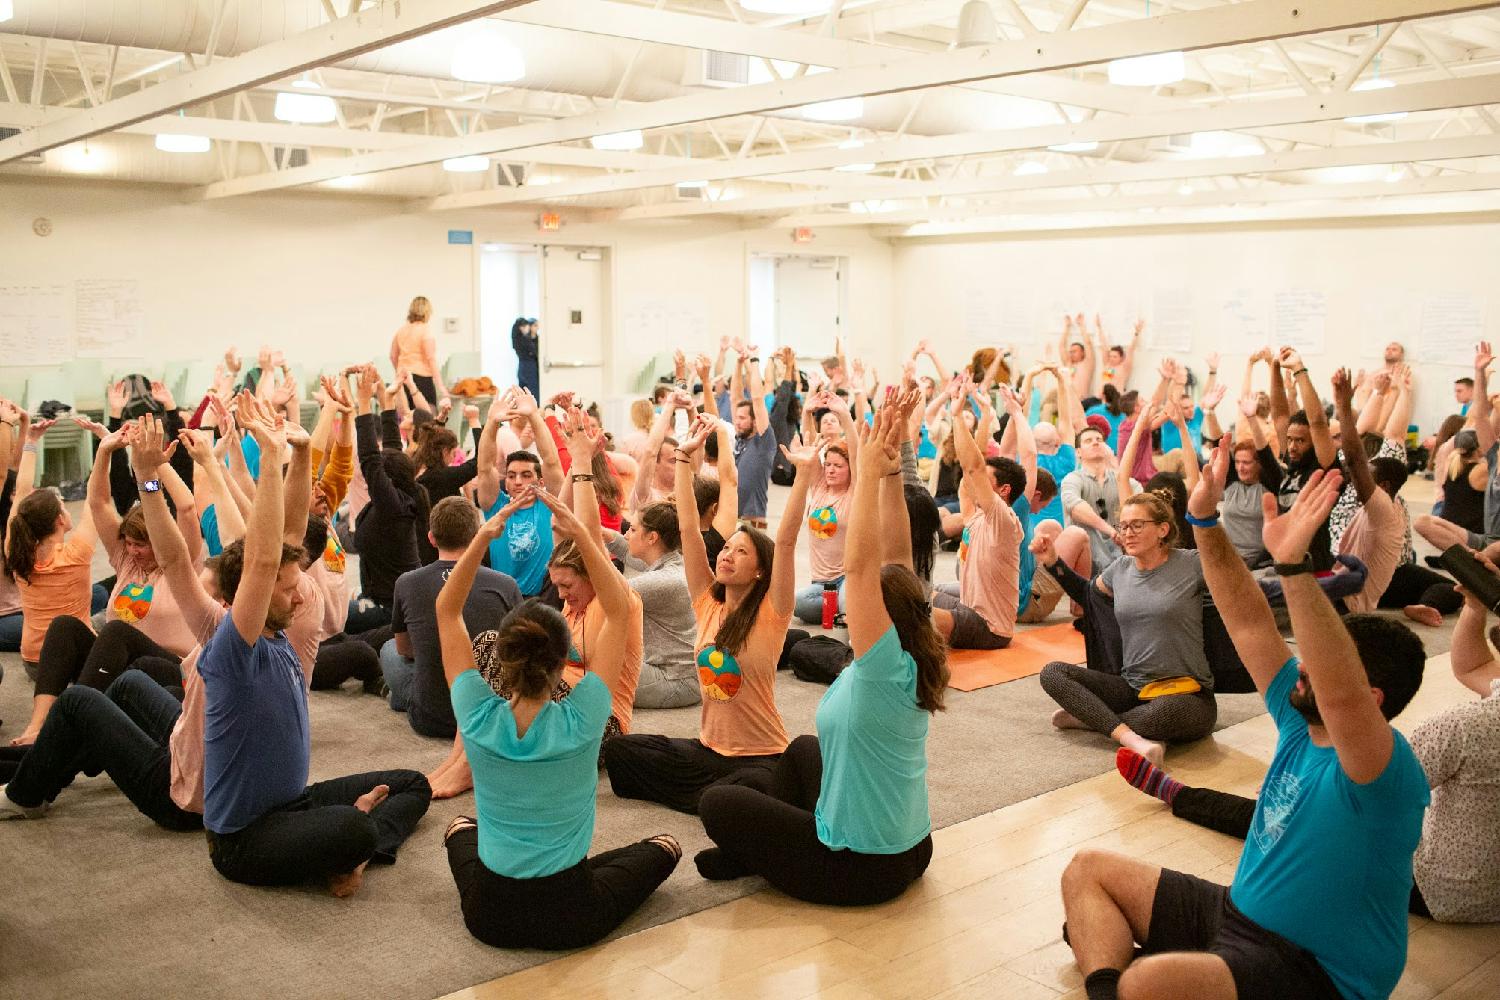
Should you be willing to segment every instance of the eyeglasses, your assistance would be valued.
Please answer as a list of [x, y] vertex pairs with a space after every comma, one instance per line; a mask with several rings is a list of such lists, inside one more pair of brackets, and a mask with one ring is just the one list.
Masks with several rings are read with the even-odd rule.
[[1129, 535], [1138, 533], [1146, 530], [1148, 526], [1162, 523], [1154, 520], [1135, 520], [1133, 521], [1122, 521], [1118, 523], [1117, 528], [1122, 535]]

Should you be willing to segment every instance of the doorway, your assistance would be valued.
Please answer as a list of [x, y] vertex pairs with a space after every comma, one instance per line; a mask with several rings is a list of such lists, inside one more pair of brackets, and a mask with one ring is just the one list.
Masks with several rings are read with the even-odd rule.
[[535, 318], [538, 322], [540, 386], [543, 397], [567, 388], [588, 401], [603, 400], [606, 385], [609, 252], [606, 248], [487, 243], [480, 248], [480, 296], [481, 360], [483, 370], [503, 389], [516, 383], [517, 361], [511, 340], [512, 323], [519, 317]]
[[764, 354], [781, 346], [792, 346], [801, 359], [820, 359], [834, 353], [835, 341], [843, 333], [842, 318], [846, 310], [846, 286], [847, 258], [822, 255], [786, 254], [752, 254], [749, 263], [749, 327], [751, 338]]

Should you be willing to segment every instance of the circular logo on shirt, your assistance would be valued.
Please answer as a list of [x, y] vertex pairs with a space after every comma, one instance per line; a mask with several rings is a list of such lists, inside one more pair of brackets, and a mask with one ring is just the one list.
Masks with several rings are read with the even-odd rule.
[[325, 568], [332, 573], [344, 573], [346, 564], [346, 557], [343, 547], [335, 535], [330, 533], [327, 538], [323, 555], [323, 561]]
[[154, 596], [154, 587], [149, 584], [132, 583], [125, 585], [115, 599], [113, 607], [115, 615], [119, 620], [132, 624], [142, 621], [149, 613]]
[[742, 674], [736, 659], [730, 654], [713, 645], [709, 645], [699, 652], [696, 660], [704, 696], [717, 701], [730, 701], [736, 696], [742, 686]]
[[960, 545], [958, 551], [958, 559], [960, 563], [966, 562], [969, 553], [970, 533], [970, 527], [966, 525], [963, 530], [961, 536]]
[[832, 506], [823, 506], [812, 511], [808, 518], [808, 527], [810, 532], [819, 539], [830, 539], [836, 535], [838, 528], [838, 514]]

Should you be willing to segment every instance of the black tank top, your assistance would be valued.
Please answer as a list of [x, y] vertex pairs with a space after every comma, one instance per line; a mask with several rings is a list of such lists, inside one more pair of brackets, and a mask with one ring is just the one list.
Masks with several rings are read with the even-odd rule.
[[1446, 478], [1443, 484], [1443, 495], [1442, 518], [1477, 534], [1484, 534], [1484, 491], [1473, 488], [1469, 482], [1469, 474], [1478, 462], [1467, 462], [1462, 464], [1457, 475]]

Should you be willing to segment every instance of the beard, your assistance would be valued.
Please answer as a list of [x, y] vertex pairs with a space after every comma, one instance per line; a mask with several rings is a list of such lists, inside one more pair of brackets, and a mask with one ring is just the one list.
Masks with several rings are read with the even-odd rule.
[[1304, 719], [1311, 726], [1324, 726], [1317, 706], [1315, 696], [1305, 672], [1301, 672], [1300, 677], [1306, 688], [1305, 693], [1295, 688], [1288, 694], [1288, 702]]
[[279, 609], [273, 606], [268, 609], [264, 626], [266, 630], [274, 632], [284, 631], [292, 622], [295, 613], [290, 609]]

